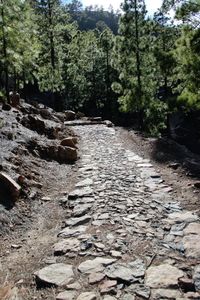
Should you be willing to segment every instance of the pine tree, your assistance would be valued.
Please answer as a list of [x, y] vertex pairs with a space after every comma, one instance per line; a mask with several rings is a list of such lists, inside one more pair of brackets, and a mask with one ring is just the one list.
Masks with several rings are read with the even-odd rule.
[[36, 11], [38, 12], [39, 33], [40, 39], [40, 44], [41, 44], [38, 63], [39, 66], [37, 74], [39, 85], [41, 91], [51, 91], [53, 105], [59, 104], [55, 97], [59, 98], [59, 93], [63, 92], [65, 88], [65, 84], [63, 78], [65, 70], [64, 63], [68, 45], [76, 31], [76, 27], [70, 20], [69, 14], [65, 12], [64, 8], [61, 4], [59, 0], [45, 0], [41, 1], [37, 1]]

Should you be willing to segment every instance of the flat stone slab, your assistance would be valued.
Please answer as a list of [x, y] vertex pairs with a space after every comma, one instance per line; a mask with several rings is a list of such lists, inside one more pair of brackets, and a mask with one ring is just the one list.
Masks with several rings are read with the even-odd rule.
[[59, 293], [56, 298], [56, 300], [75, 300], [77, 297], [77, 292], [73, 291], [66, 291]]
[[185, 256], [189, 258], [200, 258], [200, 235], [191, 235], [193, 234], [185, 236], [184, 236], [182, 241], [185, 252]]
[[98, 283], [104, 279], [105, 278], [105, 274], [101, 273], [91, 273], [89, 277], [89, 283], [92, 284]]
[[42, 284], [59, 286], [63, 286], [69, 283], [72, 279], [74, 276], [73, 267], [74, 266], [61, 263], [56, 263], [58, 264], [53, 264], [46, 267], [40, 270], [33, 274], [37, 277], [36, 278], [37, 283]]
[[73, 210], [73, 217], [80, 217], [84, 215], [91, 209], [92, 205], [90, 204], [82, 204], [80, 205], [76, 205]]
[[89, 178], [88, 178], [84, 180], [79, 182], [79, 183], [76, 184], [76, 187], [83, 187], [93, 185], [93, 180]]
[[84, 216], [75, 218], [69, 218], [69, 220], [65, 221], [65, 224], [68, 226], [76, 226], [83, 225], [89, 222], [90, 220], [91, 222], [92, 216], [88, 215]]
[[118, 265], [113, 265], [106, 268], [105, 272], [106, 276], [107, 276], [112, 279], [123, 280], [121, 281], [129, 282], [129, 283], [137, 281], [133, 275], [133, 272], [131, 268], [125, 265], [121, 264], [116, 264]]
[[190, 223], [184, 230], [184, 235], [186, 235], [195, 234], [200, 235], [200, 223]]
[[87, 228], [87, 226], [78, 226], [80, 227], [72, 228], [68, 228], [68, 227], [63, 229], [58, 235], [58, 236], [63, 237], [70, 237], [77, 236], [81, 234], [85, 233], [85, 232]]
[[78, 188], [73, 191], [69, 193], [68, 198], [70, 200], [71, 200], [83, 197], [89, 196], [93, 194], [93, 190], [89, 187], [85, 187], [81, 188]]
[[152, 299], [156, 300], [165, 299], [171, 299], [169, 300], [174, 299], [183, 298], [183, 296], [179, 290], [173, 289], [152, 289], [151, 291], [151, 295]]
[[92, 292], [83, 292], [85, 293], [81, 293], [78, 297], [77, 300], [96, 300], [97, 298], [96, 294]]
[[88, 260], [83, 262], [79, 265], [78, 270], [82, 273], [87, 274], [101, 272], [105, 269], [105, 267], [117, 261], [115, 260], [117, 259], [111, 259], [98, 257], [92, 260]]
[[183, 222], [188, 223], [196, 221], [199, 219], [198, 214], [197, 216], [194, 212], [188, 211], [183, 211], [181, 212], [175, 212], [168, 215], [168, 219], [166, 221], [177, 223], [181, 223]]
[[161, 264], [163, 265], [155, 266], [151, 266], [146, 272], [146, 285], [152, 288], [169, 288], [178, 287], [178, 280], [179, 278], [184, 276], [184, 272], [175, 267], [168, 264]]
[[61, 255], [66, 254], [66, 253], [71, 251], [75, 252], [78, 251], [78, 250], [80, 246], [80, 241], [76, 239], [71, 238], [69, 239], [65, 239], [59, 242], [54, 245], [54, 254], [57, 255]]
[[103, 297], [103, 300], [116, 300], [118, 299], [114, 297], [109, 295], [107, 295]]

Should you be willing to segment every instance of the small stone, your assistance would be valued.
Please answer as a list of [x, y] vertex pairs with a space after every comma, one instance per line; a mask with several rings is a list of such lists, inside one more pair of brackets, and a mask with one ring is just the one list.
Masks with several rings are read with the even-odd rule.
[[163, 264], [158, 266], [153, 266], [149, 268], [146, 272], [146, 285], [152, 288], [165, 288], [178, 287], [178, 279], [184, 276], [184, 274], [182, 271], [175, 267], [167, 264]]
[[76, 187], [83, 187], [93, 185], [93, 180], [89, 178], [86, 179], [76, 184]]
[[42, 201], [47, 202], [51, 201], [51, 198], [49, 197], [42, 197], [41, 201], [42, 199]]
[[101, 295], [102, 294], [108, 293], [114, 290], [112, 289], [115, 288], [117, 285], [117, 281], [115, 280], [107, 280], [105, 281], [101, 284], [99, 286]]
[[19, 245], [13, 244], [12, 243], [11, 248], [15, 249], [19, 249], [23, 246]]
[[72, 265], [69, 265], [61, 263], [56, 263], [58, 264], [53, 264], [42, 269], [34, 274], [36, 276], [36, 280], [38, 284], [42, 284], [59, 286], [63, 286], [67, 284], [71, 281], [74, 276], [73, 269]]
[[114, 251], [114, 250], [110, 252], [111, 256], [117, 258], [121, 258], [122, 257], [122, 253], [118, 251]]
[[66, 292], [59, 293], [56, 298], [56, 300], [72, 300], [76, 299], [77, 293], [73, 291], [64, 291]]
[[85, 293], [81, 293], [78, 297], [77, 300], [96, 300], [97, 298], [96, 294], [92, 292], [83, 292]]
[[69, 290], [77, 290], [77, 291], [81, 289], [82, 287], [79, 282], [74, 282], [76, 283], [69, 284], [65, 287]]
[[89, 277], [89, 282], [90, 284], [94, 284], [98, 283], [104, 279], [105, 278], [105, 274], [101, 273], [91, 273]]
[[105, 247], [105, 245], [101, 243], [94, 243], [94, 245], [95, 247], [101, 249], [102, 251]]

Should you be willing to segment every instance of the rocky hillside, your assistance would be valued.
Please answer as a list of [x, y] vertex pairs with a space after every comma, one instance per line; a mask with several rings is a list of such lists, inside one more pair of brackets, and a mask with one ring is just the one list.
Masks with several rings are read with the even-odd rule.
[[29, 104], [25, 103], [21, 103], [20, 107], [13, 107], [4, 104], [0, 108], [0, 143], [1, 147], [0, 158], [0, 234], [14, 229], [16, 225], [20, 225], [29, 217], [35, 198], [46, 200], [48, 191], [47, 173], [52, 173], [53, 180], [53, 170], [56, 177], [56, 169], [61, 167], [64, 164], [73, 164], [78, 158], [77, 139], [72, 130], [68, 129], [64, 122], [75, 118], [75, 114], [69, 111], [64, 113], [57, 113], [51, 109], [36, 103]]

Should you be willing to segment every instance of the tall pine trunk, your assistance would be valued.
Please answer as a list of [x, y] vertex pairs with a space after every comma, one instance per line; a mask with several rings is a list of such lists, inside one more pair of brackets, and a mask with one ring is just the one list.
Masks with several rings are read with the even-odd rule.
[[[53, 28], [52, 11], [52, 9], [51, 0], [48, 0], [48, 14], [49, 30], [50, 30], [49, 32], [50, 50], [50, 59], [51, 63], [52, 73], [53, 81], [55, 78], [55, 48], [54, 43]], [[51, 99], [53, 107], [56, 108], [56, 102], [55, 104], [56, 98], [56, 93], [54, 91], [54, 87], [52, 87], [51, 95]]]
[[4, 4], [3, 0], [1, 0], [2, 7], [1, 11], [2, 25], [2, 36], [3, 48], [4, 64], [5, 80], [5, 88], [7, 101], [10, 102], [9, 95], [9, 78], [8, 71], [7, 50], [7, 43], [5, 29], [5, 23], [4, 8]]
[[134, 1], [135, 19], [135, 29], [136, 47], [136, 60], [137, 78], [138, 94], [137, 96], [140, 103], [139, 119], [141, 129], [143, 129], [144, 125], [144, 119], [143, 121], [144, 114], [143, 109], [141, 105], [142, 97], [142, 91], [141, 72], [141, 67], [140, 48], [140, 42], [139, 29], [138, 18], [139, 20], [138, 7], [138, 1], [136, 0]]

